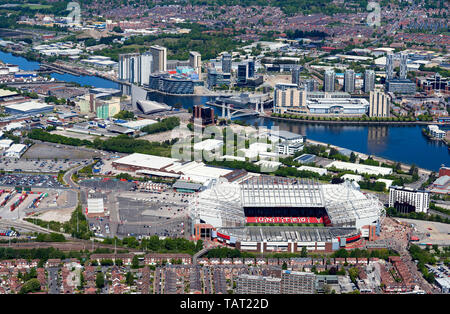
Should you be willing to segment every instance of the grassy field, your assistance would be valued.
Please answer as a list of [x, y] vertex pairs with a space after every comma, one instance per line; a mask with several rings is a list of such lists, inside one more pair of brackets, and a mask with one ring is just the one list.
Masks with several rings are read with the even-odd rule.
[[33, 4], [23, 4], [22, 7], [27, 7], [34, 10], [44, 9], [48, 9], [52, 7], [52, 5]]

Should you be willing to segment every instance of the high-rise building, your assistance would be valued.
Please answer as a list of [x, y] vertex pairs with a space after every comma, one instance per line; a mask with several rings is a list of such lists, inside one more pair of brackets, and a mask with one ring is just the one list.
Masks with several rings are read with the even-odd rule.
[[189, 63], [190, 67], [192, 67], [198, 75], [199, 77], [200, 80], [201, 78], [201, 65], [202, 67], [201, 60], [201, 54], [197, 52], [193, 51], [190, 51], [189, 56]]
[[296, 84], [298, 87], [301, 81], [300, 78], [300, 74], [302, 70], [302, 67], [298, 65], [296, 65], [292, 68], [292, 72], [291, 77], [292, 84]]
[[237, 78], [237, 84], [240, 85], [245, 85], [247, 81], [248, 76], [248, 63], [242, 63], [238, 65]]
[[315, 289], [316, 275], [313, 273], [294, 271], [290, 271], [286, 270], [282, 272], [281, 279], [281, 294], [315, 294]]
[[370, 91], [369, 98], [369, 116], [372, 117], [389, 117], [390, 113], [389, 98], [386, 94], [380, 91]]
[[141, 54], [138, 60], [138, 84], [140, 85], [144, 85], [142, 84], [148, 85], [149, 83], [149, 79], [151, 72], [152, 68], [152, 64], [153, 58], [151, 53], [150, 52], [146, 52], [142, 54]]
[[364, 92], [367, 93], [368, 93], [374, 90], [375, 86], [375, 72], [372, 70], [366, 70], [364, 76]]
[[389, 207], [394, 207], [397, 211], [401, 213], [420, 212], [427, 213], [428, 211], [430, 199], [430, 192], [423, 190], [415, 190], [411, 188], [407, 187], [391, 186], [389, 189]]
[[316, 80], [312, 79], [306, 79], [303, 84], [308, 92], [314, 92], [318, 90], [318, 82]]
[[394, 78], [394, 55], [393, 53], [389, 53], [386, 57], [386, 77], [386, 81], [388, 81]]
[[226, 53], [222, 55], [222, 72], [225, 73], [231, 73], [232, 65], [232, 58], [231, 54], [227, 53]]
[[139, 63], [140, 53], [130, 53], [128, 54], [119, 54], [119, 61], [118, 76], [119, 80], [126, 81], [130, 83], [139, 83]]
[[335, 90], [335, 72], [332, 70], [327, 70], [325, 71], [324, 80], [324, 91], [327, 92], [334, 92]]
[[400, 70], [399, 77], [401, 80], [407, 78], [407, 61], [408, 55], [405, 53], [400, 53]]
[[281, 83], [283, 84], [276, 84], [274, 94], [274, 108], [279, 107], [305, 107], [307, 104], [307, 91], [304, 89], [300, 90], [295, 84], [287, 84]]
[[150, 50], [153, 58], [152, 69], [152, 73], [161, 72], [167, 71], [167, 48], [159, 46], [160, 45], [155, 45], [150, 47]]
[[242, 274], [238, 276], [236, 284], [236, 294], [279, 294], [281, 293], [281, 278], [259, 276], [246, 274]]
[[194, 122], [199, 121], [201, 121], [201, 125], [204, 126], [215, 123], [214, 110], [213, 108], [205, 107], [201, 105], [195, 105], [193, 109], [193, 118]]
[[215, 87], [229, 86], [231, 82], [231, 74], [229, 73], [224, 73], [221, 71], [217, 71], [216, 69], [210, 68], [207, 71], [207, 85], [208, 89]]
[[344, 91], [350, 93], [354, 93], [355, 89], [355, 74], [354, 70], [350, 69], [349, 69], [345, 71], [344, 76]]
[[247, 77], [249, 78], [253, 78], [255, 75], [255, 61], [254, 59], [250, 59], [248, 62], [248, 73]]

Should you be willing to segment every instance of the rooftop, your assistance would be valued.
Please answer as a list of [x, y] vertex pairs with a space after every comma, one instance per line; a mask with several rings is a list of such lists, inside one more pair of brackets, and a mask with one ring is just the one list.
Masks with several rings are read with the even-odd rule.
[[136, 153], [132, 154], [114, 161], [114, 163], [119, 164], [145, 168], [154, 169], [161, 169], [173, 164], [177, 159], [170, 158], [151, 155]]
[[284, 178], [275, 178], [262, 176], [260, 177], [251, 179], [241, 183], [241, 192], [242, 202], [244, 207], [271, 207], [275, 206], [282, 207], [324, 207], [323, 196], [319, 184], [311, 180], [291, 180]]

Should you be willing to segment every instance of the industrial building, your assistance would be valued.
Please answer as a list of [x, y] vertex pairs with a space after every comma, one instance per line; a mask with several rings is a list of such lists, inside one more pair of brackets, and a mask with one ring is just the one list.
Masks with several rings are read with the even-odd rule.
[[383, 167], [367, 165], [363, 164], [358, 164], [347, 162], [337, 161], [333, 161], [333, 162], [327, 165], [326, 168], [330, 168], [334, 167], [338, 169], [347, 170], [349, 170], [357, 173], [375, 175], [387, 175], [392, 174], [393, 170], [392, 168]]
[[112, 165], [115, 169], [127, 171], [148, 170], [161, 170], [169, 166], [174, 164], [177, 160], [172, 158], [163, 157], [138, 153], [134, 153], [129, 155], [122, 158], [116, 160], [112, 162]]
[[103, 216], [105, 215], [105, 211], [103, 198], [89, 198], [87, 201], [86, 215], [90, 218], [93, 217]]
[[4, 106], [5, 113], [7, 113], [13, 115], [27, 114], [28, 115], [41, 114], [49, 112], [53, 112], [54, 106], [34, 101], [25, 101], [27, 102], [17, 103], [13, 104]]
[[4, 155], [5, 157], [16, 158], [20, 158], [26, 150], [27, 149], [27, 145], [21, 144], [13, 144], [5, 151]]

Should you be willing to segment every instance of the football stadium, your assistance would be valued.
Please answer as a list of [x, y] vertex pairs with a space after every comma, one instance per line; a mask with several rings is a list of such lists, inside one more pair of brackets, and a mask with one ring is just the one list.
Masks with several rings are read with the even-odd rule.
[[217, 240], [246, 251], [265, 252], [275, 251], [298, 252], [304, 247], [311, 251], [333, 251], [366, 237], [373, 233], [378, 233], [385, 214], [384, 206], [375, 196], [361, 192], [348, 183], [336, 184], [324, 184], [308, 179], [295, 179], [267, 176], [247, 177], [241, 182], [228, 182], [219, 179], [211, 184], [210, 188], [200, 192], [190, 204], [189, 211], [193, 223], [211, 226], [210, 236]]

